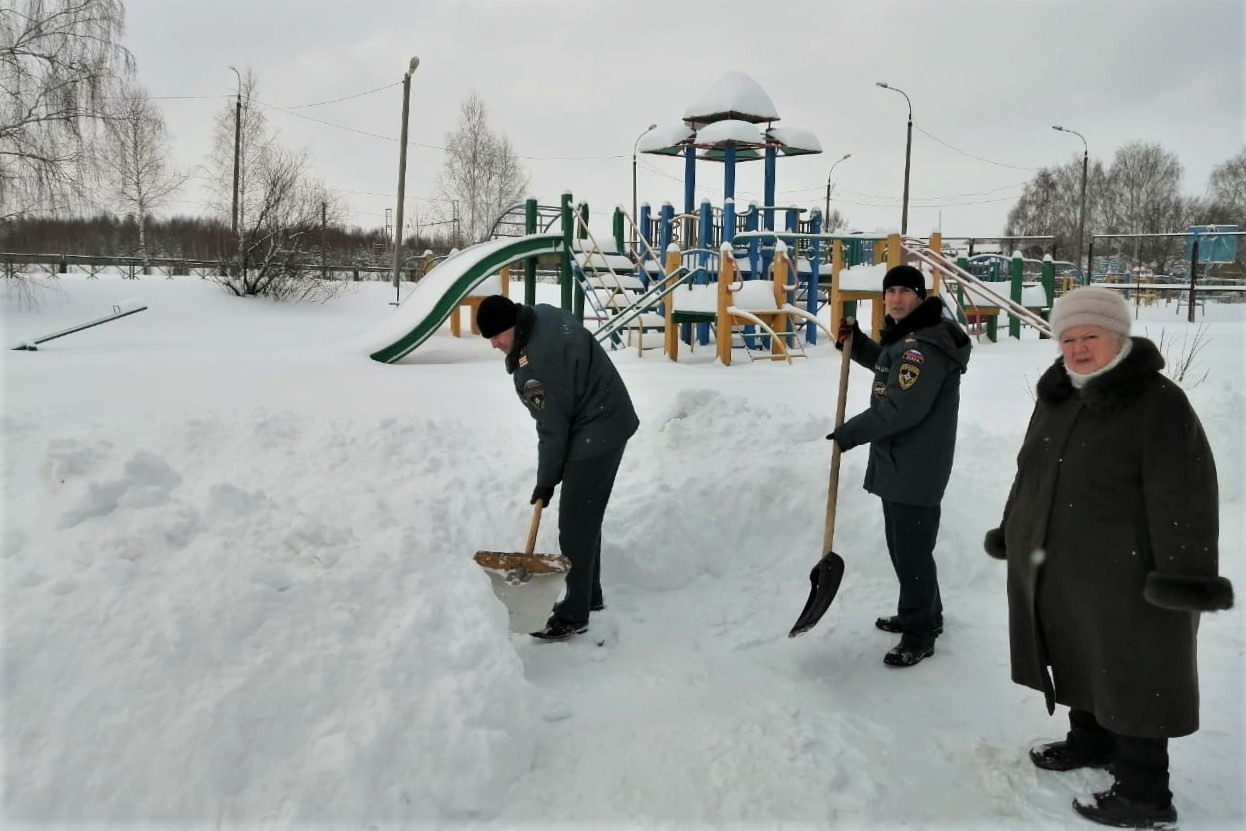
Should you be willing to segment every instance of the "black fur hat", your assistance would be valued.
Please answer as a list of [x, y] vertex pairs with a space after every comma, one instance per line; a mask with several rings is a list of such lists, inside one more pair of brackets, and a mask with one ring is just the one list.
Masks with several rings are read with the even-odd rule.
[[923, 301], [927, 295], [923, 273], [918, 269], [909, 265], [900, 265], [890, 269], [885, 275], [882, 284], [884, 292], [892, 286], [906, 287], [914, 291]]

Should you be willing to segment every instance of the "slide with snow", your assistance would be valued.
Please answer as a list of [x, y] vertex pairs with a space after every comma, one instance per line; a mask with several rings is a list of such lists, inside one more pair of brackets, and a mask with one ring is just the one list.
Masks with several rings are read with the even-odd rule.
[[563, 239], [561, 234], [538, 234], [529, 236], [493, 240], [466, 248], [443, 261], [414, 285], [414, 290], [399, 306], [391, 317], [368, 334], [366, 338], [371, 359], [384, 363], [394, 363], [413, 351], [437, 330], [480, 283], [506, 264], [532, 256], [561, 251]]

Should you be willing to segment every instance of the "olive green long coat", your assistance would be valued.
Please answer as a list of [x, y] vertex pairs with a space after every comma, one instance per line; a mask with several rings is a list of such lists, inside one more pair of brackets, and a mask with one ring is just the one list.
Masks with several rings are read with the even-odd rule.
[[1076, 391], [1060, 360], [1040, 378], [1037, 401], [1018, 459], [1018, 469], [999, 530], [987, 534], [987, 551], [1007, 559], [1012, 679], [1046, 694], [1049, 713], [1057, 703], [1092, 712], [1102, 726], [1121, 735], [1175, 738], [1198, 730], [1199, 708], [1196, 640], [1200, 611], [1231, 606], [1231, 587], [1218, 574], [1218, 497], [1216, 469], [1204, 431], [1181, 388], [1160, 373], [1164, 361], [1151, 341], [1135, 337], [1131, 351], [1118, 366]]

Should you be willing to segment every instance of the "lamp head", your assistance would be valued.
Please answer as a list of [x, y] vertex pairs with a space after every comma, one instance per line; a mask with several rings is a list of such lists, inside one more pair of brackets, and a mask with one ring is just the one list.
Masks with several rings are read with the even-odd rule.
[[651, 123], [648, 127], [646, 131], [647, 132], [652, 130], [656, 128], [656, 123]]
[[1058, 131], [1064, 131], [1063, 127], [1059, 125], [1054, 125], [1053, 124], [1052, 129]]
[[877, 86], [888, 90], [889, 86], [886, 82], [884, 82], [878, 81], [880, 82], [876, 82], [876, 86]]
[[408, 74], [413, 74], [416, 70], [420, 64], [420, 60], [418, 56], [414, 56], [410, 59], [408, 71]]

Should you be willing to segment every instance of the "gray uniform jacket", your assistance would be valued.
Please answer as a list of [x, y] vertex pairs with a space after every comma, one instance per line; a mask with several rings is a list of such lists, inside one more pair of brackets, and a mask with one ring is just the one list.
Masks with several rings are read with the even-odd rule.
[[512, 375], [517, 394], [535, 420], [539, 440], [537, 486], [553, 487], [561, 481], [566, 461], [592, 458], [622, 448], [640, 425], [624, 382], [604, 349], [572, 314], [553, 306], [540, 304], [530, 307], [518, 304], [514, 346], [506, 358], [506, 370]]
[[887, 501], [918, 506], [939, 506], [947, 485], [953, 463], [958, 417], [960, 376], [966, 371], [971, 349], [968, 337], [952, 322], [942, 318], [942, 301], [931, 296], [901, 321], [884, 330], [879, 344], [862, 335], [853, 335], [852, 359], [875, 372], [870, 407], [835, 430], [836, 441], [843, 451], [869, 442], [870, 453], [864, 485], [865, 489]]

